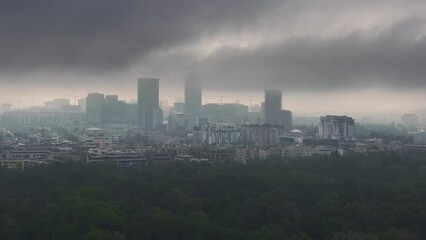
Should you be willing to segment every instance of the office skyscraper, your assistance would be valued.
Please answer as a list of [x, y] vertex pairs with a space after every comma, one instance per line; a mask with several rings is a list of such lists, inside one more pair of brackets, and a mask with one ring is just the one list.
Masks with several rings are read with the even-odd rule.
[[159, 79], [153, 78], [138, 78], [138, 98], [139, 120], [140, 126], [145, 129], [151, 129], [159, 127], [161, 125], [163, 116], [162, 115], [162, 111], [159, 105]]
[[285, 132], [290, 132], [292, 128], [292, 112], [288, 110], [282, 109], [282, 94], [281, 90], [277, 89], [265, 89], [265, 104], [262, 103], [262, 112], [264, 112], [265, 119], [265, 123], [273, 125], [277, 125], [284, 126]]
[[202, 84], [200, 78], [196, 75], [191, 75], [185, 79], [185, 114], [199, 115], [201, 113], [202, 99]]
[[264, 105], [265, 117], [265, 123], [271, 124], [274, 125], [279, 125], [282, 114], [281, 112], [282, 108], [282, 94], [281, 90], [277, 89], [266, 89], [265, 92], [265, 101]]

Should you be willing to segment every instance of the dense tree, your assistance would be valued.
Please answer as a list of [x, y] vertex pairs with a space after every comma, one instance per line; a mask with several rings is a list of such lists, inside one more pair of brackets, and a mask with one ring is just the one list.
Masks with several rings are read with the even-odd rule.
[[282, 160], [277, 158], [250, 162], [246, 165], [236, 164], [213, 164], [184, 162], [146, 166], [139, 169], [124, 169], [110, 164], [98, 165], [89, 165], [73, 163], [57, 164], [30, 169], [24, 171], [0, 169], [0, 239], [143, 239], [148, 240], [165, 239], [169, 240], [204, 239], [284, 239], [294, 240], [331, 239], [337, 240], [354, 239], [386, 240], [391, 239], [426, 239], [426, 207], [425, 156], [407, 155], [403, 156], [391, 153], [375, 153], [370, 155], [330, 156], [319, 156], [303, 159]]

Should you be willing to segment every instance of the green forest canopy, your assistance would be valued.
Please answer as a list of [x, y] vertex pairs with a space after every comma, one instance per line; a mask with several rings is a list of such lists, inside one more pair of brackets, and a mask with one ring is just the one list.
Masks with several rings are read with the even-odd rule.
[[364, 155], [315, 157], [306, 159], [294, 159], [286, 162], [279, 159], [270, 159], [242, 165], [238, 164], [222, 165], [183, 162], [148, 166], [138, 169], [124, 169], [112, 165], [56, 164], [23, 171], [0, 169], [0, 239], [180, 239], [334, 239], [426, 239], [426, 156], [401, 156], [390, 153]]

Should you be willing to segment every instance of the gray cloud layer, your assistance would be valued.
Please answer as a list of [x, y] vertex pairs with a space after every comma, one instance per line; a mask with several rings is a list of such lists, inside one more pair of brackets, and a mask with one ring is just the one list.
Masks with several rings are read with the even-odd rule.
[[154, 49], [176, 45], [203, 35], [207, 35], [223, 30], [237, 30], [250, 23], [263, 8], [265, 4], [255, 0], [184, 0], [180, 1], [172, 0], [119, 0], [72, 0], [41, 0], [37, 1], [19, 0], [2, 0], [0, 8], [0, 70], [7, 70], [14, 69], [18, 71], [41, 68], [75, 68], [79, 70], [115, 69], [126, 66], [137, 60], [145, 54]]
[[270, 87], [283, 87], [296, 90], [300, 89], [331, 90], [353, 88], [364, 89], [372, 86], [379, 87], [415, 88], [426, 86], [426, 38], [418, 35], [424, 27], [424, 22], [416, 18], [402, 21], [372, 37], [366, 38], [362, 33], [353, 33], [346, 36], [322, 40], [310, 37], [294, 38], [278, 45], [261, 47], [253, 50], [235, 49], [224, 48], [218, 51], [212, 56], [200, 63], [201, 72], [206, 76], [211, 76], [210, 83], [215, 82], [209, 86], [213, 88], [220, 86], [230, 86], [234, 89], [246, 88], [251, 89], [263, 84]]
[[[375, 86], [399, 89], [404, 88], [412, 89], [426, 87], [426, 21], [422, 14], [426, 8], [424, 1], [409, 1], [399, 0], [387, 1], [377, 0], [367, 3], [345, 0], [301, 0], [297, 1], [217, 0], [70, 0], [2, 0], [0, 8], [0, 71], [4, 74], [26, 73], [49, 71], [92, 75], [103, 72], [102, 79], [116, 79], [116, 76], [108, 78], [108, 74], [120, 73], [130, 69], [141, 69], [141, 74], [147, 73], [158, 76], [171, 84], [193, 72], [198, 72], [206, 81], [206, 87], [213, 89], [257, 89], [267, 87], [279, 87], [295, 90], [313, 90], [360, 89]], [[31, 77], [21, 77], [27, 81], [31, 81]], [[61, 85], [60, 79], [54, 79]]]

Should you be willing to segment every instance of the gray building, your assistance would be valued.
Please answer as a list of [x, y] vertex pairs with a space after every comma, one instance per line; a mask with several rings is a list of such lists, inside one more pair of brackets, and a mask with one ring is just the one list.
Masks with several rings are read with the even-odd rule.
[[189, 114], [198, 115], [201, 113], [202, 99], [202, 85], [201, 81], [199, 77], [195, 75], [191, 75], [185, 79], [185, 114]]
[[118, 96], [116, 95], [105, 95], [105, 112], [103, 115], [103, 123], [121, 123], [126, 122], [125, 118], [126, 114], [126, 105], [125, 101], [122, 101], [118, 100]]
[[65, 106], [69, 106], [70, 104], [70, 100], [68, 99], [54, 99], [50, 101], [48, 101], [44, 103], [45, 107], [49, 108], [60, 109]]
[[338, 116], [328, 115], [320, 118], [319, 127], [319, 136], [321, 139], [325, 139], [348, 140], [352, 140], [354, 137], [355, 125], [355, 121], [353, 118], [345, 116]]
[[214, 144], [219, 145], [227, 145], [235, 143], [240, 142], [242, 138], [242, 129], [238, 127], [232, 126], [209, 125], [202, 127], [196, 127], [194, 130], [194, 143], [199, 144], [203, 144], [210, 145]]
[[183, 102], [175, 102], [173, 106], [173, 113], [176, 114], [183, 114], [185, 111], [185, 103]]
[[401, 121], [402, 125], [406, 126], [407, 127], [413, 127], [418, 126], [418, 116], [416, 114], [410, 113], [406, 113], [408, 114], [403, 114], [401, 117]]
[[86, 112], [86, 98], [82, 98], [78, 100], [78, 106], [80, 110], [80, 111], [85, 112]]
[[266, 89], [265, 92], [265, 102], [264, 106], [265, 116], [265, 123], [273, 125], [279, 125], [282, 114], [281, 109], [282, 111], [282, 94], [281, 90], [275, 89]]
[[138, 100], [139, 120], [139, 124], [141, 128], [148, 129], [153, 129], [161, 126], [163, 118], [162, 110], [160, 109], [159, 100], [159, 79], [153, 78], [138, 78]]
[[90, 123], [101, 123], [103, 120], [103, 116], [105, 105], [105, 99], [104, 94], [99, 93], [95, 92], [97, 93], [89, 93], [86, 98], [86, 112], [87, 122]]
[[274, 146], [279, 144], [280, 142], [280, 137], [285, 135], [285, 129], [283, 126], [251, 125], [245, 125], [247, 126], [243, 126], [243, 141], [245, 142], [254, 144], [258, 146]]
[[282, 109], [282, 91], [278, 89], [265, 89], [265, 100], [264, 105], [262, 102], [262, 113], [264, 111], [265, 123], [273, 125], [277, 125], [284, 126], [286, 132], [290, 132], [292, 128], [292, 112], [288, 110]]
[[278, 125], [281, 125], [285, 127], [285, 130], [288, 134], [292, 129], [293, 127], [292, 112], [288, 110], [283, 109], [282, 111], [281, 109], [281, 116], [279, 122], [280, 124]]

